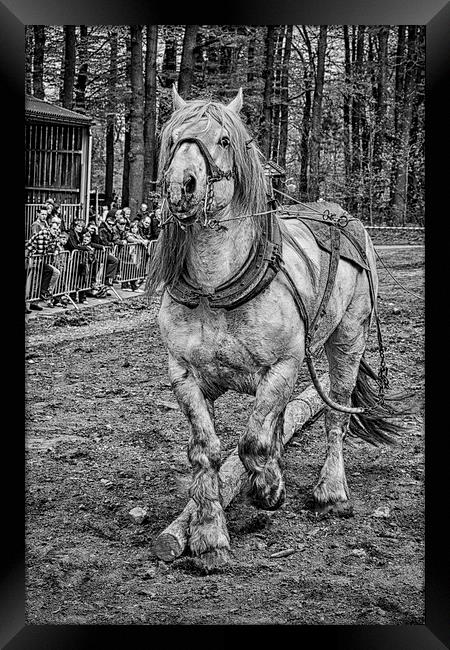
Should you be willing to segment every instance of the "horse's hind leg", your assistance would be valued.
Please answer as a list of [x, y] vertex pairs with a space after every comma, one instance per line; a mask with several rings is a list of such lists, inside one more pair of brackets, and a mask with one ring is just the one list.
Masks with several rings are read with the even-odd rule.
[[255, 400], [246, 431], [240, 440], [238, 446], [240, 458], [248, 473], [250, 486], [249, 495], [255, 506], [265, 509], [273, 510], [281, 506], [285, 498], [285, 487], [280, 462], [285, 408], [291, 396], [297, 375], [298, 361], [293, 359], [276, 363], [268, 372], [258, 387]]
[[[349, 406], [351, 401], [351, 396], [355, 386], [361, 358], [365, 348], [367, 333], [367, 322], [362, 323], [352, 316], [352, 312], [347, 312], [339, 325], [325, 344], [325, 349], [329, 363], [330, 385], [330, 397], [339, 404]], [[313, 491], [316, 508], [321, 511], [335, 510], [344, 512], [350, 510], [349, 499], [349, 492], [345, 473], [343, 453], [343, 443], [348, 427], [350, 415], [330, 408], [326, 411], [325, 424], [327, 439], [327, 447], [326, 458], [317, 483]]]
[[220, 442], [215, 431], [213, 419], [213, 403], [205, 398], [197, 383], [189, 373], [172, 358], [169, 359], [169, 372], [172, 383], [173, 390], [190, 425], [190, 438], [188, 448], [188, 455], [193, 471], [193, 478], [190, 488], [190, 496], [195, 502], [197, 507], [192, 516], [189, 528], [189, 545], [192, 555], [200, 557], [206, 569], [213, 569], [227, 562], [229, 551], [229, 537], [224, 514], [220, 501], [219, 479], [220, 457]]

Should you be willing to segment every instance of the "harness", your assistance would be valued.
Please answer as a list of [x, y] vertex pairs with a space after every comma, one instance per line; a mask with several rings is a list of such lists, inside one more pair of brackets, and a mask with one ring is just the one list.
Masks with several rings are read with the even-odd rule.
[[[175, 154], [184, 142], [195, 143], [201, 151], [205, 161], [207, 176], [207, 186], [205, 196], [205, 200], [203, 208], [203, 220], [202, 225], [214, 229], [220, 229], [220, 225], [215, 219], [210, 219], [208, 215], [214, 198], [213, 184], [224, 179], [231, 180], [235, 174], [233, 169], [225, 171], [218, 167], [212, 157], [208, 149], [202, 140], [193, 136], [189, 136], [179, 140], [174, 147], [167, 163], [167, 167], [170, 165]], [[177, 220], [179, 224], [181, 223], [177, 216], [173, 215]]]
[[[313, 337], [327, 308], [333, 289], [340, 257], [341, 234], [345, 236], [357, 250], [362, 260], [368, 261], [365, 252], [354, 237], [343, 230], [347, 223], [347, 217], [338, 218], [327, 211], [321, 215], [320, 222], [330, 225], [330, 257], [328, 267], [321, 270], [321, 281], [326, 275], [325, 286], [314, 316], [310, 319], [302, 297], [282, 259], [282, 239], [281, 230], [275, 213], [276, 203], [269, 195], [269, 209], [262, 219], [262, 234], [256, 247], [252, 249], [246, 261], [237, 273], [216, 288], [206, 291], [197, 285], [184, 273], [166, 290], [173, 300], [191, 309], [197, 307], [202, 299], [206, 299], [210, 308], [232, 310], [250, 301], [267, 288], [277, 274], [282, 272], [290, 287], [297, 309], [305, 327], [305, 358], [314, 385], [323, 401], [333, 409], [347, 413], [356, 414], [364, 412], [362, 408], [347, 407], [336, 403], [327, 396], [321, 386], [313, 363], [311, 347]], [[217, 229], [222, 228], [218, 222], [210, 218], [208, 214], [213, 198], [212, 184], [223, 179], [230, 179], [235, 175], [233, 170], [222, 171], [214, 162], [206, 146], [200, 139], [193, 137], [185, 137], [177, 143], [169, 159], [169, 165], [177, 149], [185, 142], [193, 142], [198, 146], [204, 157], [207, 170], [207, 186], [202, 225]], [[376, 318], [379, 345], [382, 351], [381, 332], [377, 315], [375, 294], [369, 266], [365, 268], [368, 276], [372, 305]], [[379, 377], [381, 390], [387, 385], [387, 372], [382, 355], [382, 366]], [[316, 217], [303, 216], [297, 217], [300, 221], [307, 220], [320, 221]], [[292, 239], [294, 249], [298, 244]]]
[[190, 308], [194, 308], [198, 306], [202, 298], [206, 298], [211, 308], [215, 309], [222, 308], [230, 310], [243, 305], [261, 293], [271, 282], [280, 269], [282, 248], [281, 231], [276, 217], [272, 211], [262, 222], [262, 235], [256, 247], [251, 250], [247, 259], [239, 271], [225, 282], [208, 292], [193, 283], [184, 272], [174, 284], [167, 288], [169, 295], [176, 301]]

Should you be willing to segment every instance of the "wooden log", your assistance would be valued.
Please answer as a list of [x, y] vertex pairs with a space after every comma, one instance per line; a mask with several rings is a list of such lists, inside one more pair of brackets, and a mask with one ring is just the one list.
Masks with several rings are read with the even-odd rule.
[[[185, 550], [188, 540], [188, 530], [190, 518], [196, 507], [195, 503], [191, 498], [182, 512], [166, 529], [161, 532], [154, 542], [152, 548], [155, 555], [166, 562], [172, 561], [181, 555]], [[297, 432], [325, 406], [323, 402], [312, 385], [291, 401], [286, 406], [283, 435], [283, 445], [287, 444], [293, 436]], [[221, 493], [222, 505], [224, 510], [229, 504], [240, 492], [246, 479], [246, 471], [238, 455], [238, 448], [236, 447], [222, 464], [219, 473], [221, 484]], [[319, 379], [325, 391], [329, 390], [329, 376], [325, 374]]]

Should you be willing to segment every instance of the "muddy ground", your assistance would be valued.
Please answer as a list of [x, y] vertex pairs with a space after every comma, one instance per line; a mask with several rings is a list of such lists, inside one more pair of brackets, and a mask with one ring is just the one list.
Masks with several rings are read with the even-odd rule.
[[[27, 323], [26, 372], [26, 616], [28, 624], [424, 624], [424, 440], [423, 417], [424, 379], [424, 248], [379, 249], [384, 263], [403, 287], [398, 285], [380, 263], [380, 313], [392, 392], [411, 391], [417, 412], [405, 418], [406, 430], [396, 446], [373, 447], [354, 438], [345, 443], [346, 473], [354, 505], [353, 517], [317, 516], [310, 508], [310, 496], [326, 453], [322, 418], [305, 428], [287, 446], [284, 454], [287, 500], [280, 510], [269, 514], [257, 511], [240, 495], [226, 510], [232, 548], [231, 564], [221, 572], [202, 576], [187, 556], [165, 564], [151, 553], [152, 540], [176, 517], [186, 504], [190, 470], [186, 455], [188, 427], [175, 402], [168, 383], [165, 354], [155, 322], [158, 306], [155, 300], [149, 308], [143, 296], [47, 318], [35, 318]], [[231, 392], [217, 402], [218, 431], [224, 458], [235, 446], [245, 424], [252, 398]], [[377, 337], [373, 331], [368, 348], [368, 360], [378, 369]], [[146, 507], [149, 517], [139, 525], [127, 513], [136, 506]], [[297, 392], [311, 383], [305, 370], [298, 381]], [[287, 557], [272, 558], [273, 553], [289, 548], [295, 551]]]

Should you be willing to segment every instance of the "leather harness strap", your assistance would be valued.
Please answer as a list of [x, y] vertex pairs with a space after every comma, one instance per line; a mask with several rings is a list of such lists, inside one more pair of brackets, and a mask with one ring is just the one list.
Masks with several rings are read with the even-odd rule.
[[170, 296], [176, 301], [190, 308], [194, 308], [198, 306], [202, 298], [207, 299], [210, 307], [214, 309], [222, 308], [230, 310], [242, 305], [258, 295], [270, 284], [280, 268], [282, 245], [281, 231], [276, 216], [272, 212], [262, 222], [262, 235], [256, 247], [252, 249], [245, 263], [237, 273], [225, 282], [209, 292], [194, 284], [184, 272], [177, 281], [167, 289]]
[[310, 333], [312, 337], [318, 327], [319, 322], [321, 317], [325, 315], [326, 310], [334, 285], [338, 266], [340, 257], [340, 227], [332, 227], [331, 232], [331, 251], [327, 276], [325, 288], [315, 315], [310, 324]]
[[175, 154], [183, 143], [194, 143], [198, 146], [204, 158], [207, 169], [207, 175], [209, 179], [213, 181], [231, 177], [233, 174], [233, 170], [224, 171], [217, 166], [212, 157], [206, 145], [199, 138], [193, 137], [186, 137], [179, 140], [175, 145], [171, 153], [168, 161], [166, 167], [169, 167]]

